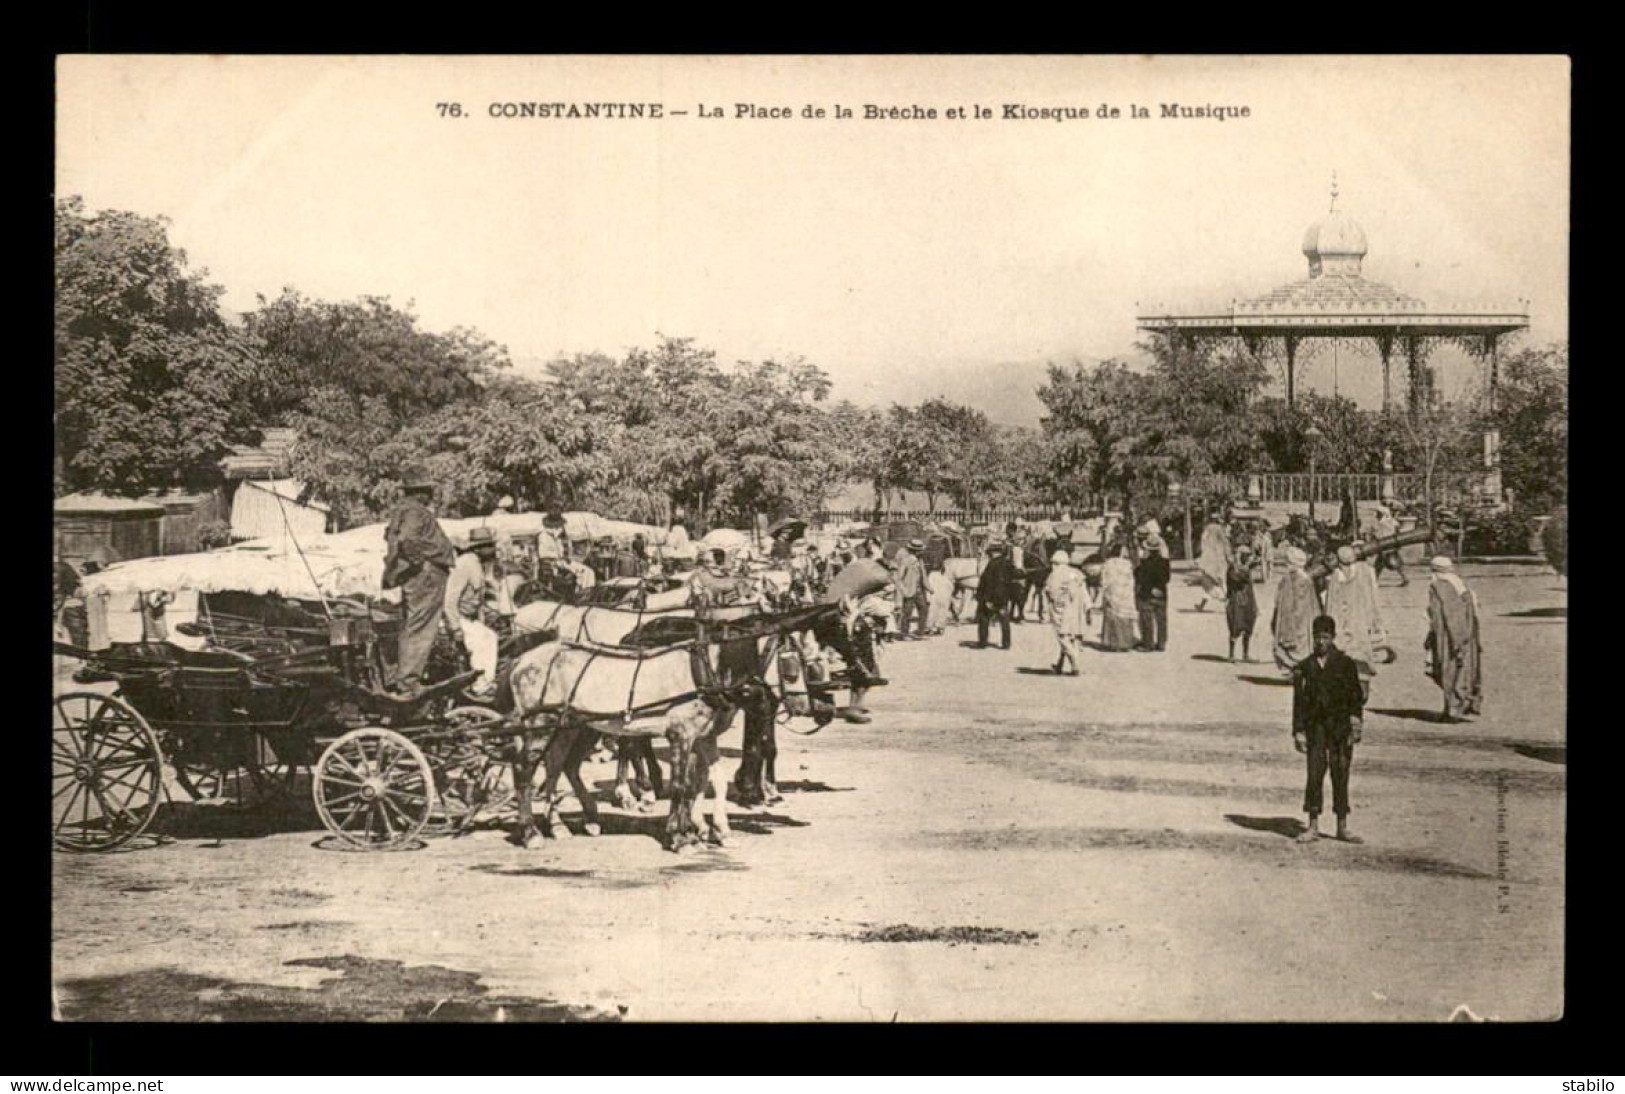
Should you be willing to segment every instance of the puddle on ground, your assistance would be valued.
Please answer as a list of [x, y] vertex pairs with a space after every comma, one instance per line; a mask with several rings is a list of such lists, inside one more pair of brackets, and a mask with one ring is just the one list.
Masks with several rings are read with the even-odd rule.
[[626, 1008], [610, 1012], [593, 1006], [565, 1004], [548, 999], [492, 995], [479, 982], [479, 974], [434, 965], [406, 966], [403, 962], [344, 956], [296, 959], [285, 965], [326, 969], [337, 972], [314, 988], [294, 988], [242, 982], [162, 968], [121, 975], [68, 980], [58, 985], [62, 1017], [69, 1021], [262, 1022], [333, 1021], [376, 1022], [516, 1022], [619, 1021]]

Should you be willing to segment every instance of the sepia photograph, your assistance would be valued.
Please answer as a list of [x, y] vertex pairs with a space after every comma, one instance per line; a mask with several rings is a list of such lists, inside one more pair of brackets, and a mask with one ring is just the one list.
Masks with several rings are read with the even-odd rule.
[[1571, 61], [1563, 56], [287, 56], [80, 54], [56, 57], [50, 1011], [57, 1023], [984, 1022], [1551, 1023], [1566, 1015], [1567, 601]]

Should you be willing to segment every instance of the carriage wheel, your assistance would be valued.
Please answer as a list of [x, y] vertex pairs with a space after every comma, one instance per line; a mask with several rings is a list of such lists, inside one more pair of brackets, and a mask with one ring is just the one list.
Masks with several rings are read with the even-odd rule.
[[391, 850], [407, 846], [419, 835], [430, 817], [434, 796], [430, 764], [420, 749], [404, 736], [387, 728], [365, 728], [352, 731], [332, 742], [319, 758], [312, 779], [312, 794], [320, 817], [331, 833], [352, 846], [369, 850]]
[[59, 696], [54, 703], [52, 797], [55, 820], [53, 839], [58, 848], [79, 852], [102, 851], [117, 847], [143, 832], [155, 817], [160, 803], [163, 756], [156, 735], [141, 715], [121, 699], [93, 692], [73, 692]]
[[[443, 834], [457, 830], [472, 811], [478, 810], [492, 814], [509, 804], [514, 796], [511, 765], [495, 761], [479, 738], [440, 737], [423, 741], [420, 746], [432, 769], [436, 788], [434, 807], [426, 833]], [[444, 720], [448, 728], [475, 730], [500, 724], [505, 720], [502, 714], [485, 707], [467, 706], [454, 708], [446, 713]]]

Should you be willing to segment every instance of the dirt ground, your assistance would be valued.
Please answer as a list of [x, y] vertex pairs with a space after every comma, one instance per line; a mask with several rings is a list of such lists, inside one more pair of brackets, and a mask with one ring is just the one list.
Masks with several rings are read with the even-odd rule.
[[[495, 828], [389, 855], [332, 851], [312, 813], [248, 818], [197, 806], [167, 808], [154, 838], [120, 854], [54, 856], [53, 947], [56, 1003], [65, 1020], [917, 1020], [1345, 1020], [1552, 1019], [1562, 1014], [1566, 583], [1541, 566], [1464, 567], [1483, 604], [1485, 716], [1467, 724], [1442, 724], [1437, 690], [1421, 673], [1426, 574], [1380, 593], [1399, 661], [1378, 670], [1352, 781], [1354, 830], [1368, 842], [1298, 844], [1304, 762], [1289, 743], [1289, 690], [1273, 665], [1227, 663], [1223, 608], [1196, 613], [1197, 592], [1176, 575], [1167, 653], [1088, 654], [1080, 679], [1047, 675], [1055, 644], [1048, 625], [1018, 625], [1013, 651], [967, 649], [974, 627], [881, 651], [890, 685], [871, 695], [872, 726], [834, 725], [812, 738], [780, 733], [781, 805], [731, 809], [731, 846], [673, 856], [655, 840], [660, 817], [623, 814], [608, 803], [609, 765], [589, 771], [604, 791], [605, 834], [516, 848]], [[1270, 593], [1262, 585], [1256, 658], [1267, 659]], [[738, 763], [739, 729], [723, 737], [726, 772]]]

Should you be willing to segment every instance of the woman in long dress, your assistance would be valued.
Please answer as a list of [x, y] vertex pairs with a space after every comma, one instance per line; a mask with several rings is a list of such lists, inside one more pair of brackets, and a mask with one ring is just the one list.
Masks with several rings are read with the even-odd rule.
[[1054, 671], [1059, 674], [1071, 662], [1071, 669], [1065, 674], [1077, 676], [1081, 665], [1080, 656], [1085, 628], [1089, 598], [1085, 576], [1070, 564], [1070, 553], [1064, 550], [1057, 550], [1051, 555], [1049, 576], [1043, 589], [1050, 607], [1052, 624], [1055, 630], [1060, 649]]
[[1103, 611], [1102, 646], [1106, 651], [1119, 652], [1132, 650], [1135, 644], [1135, 628], [1138, 615], [1136, 602], [1133, 566], [1125, 556], [1123, 547], [1119, 544], [1110, 550], [1101, 572], [1102, 594], [1101, 600]]

